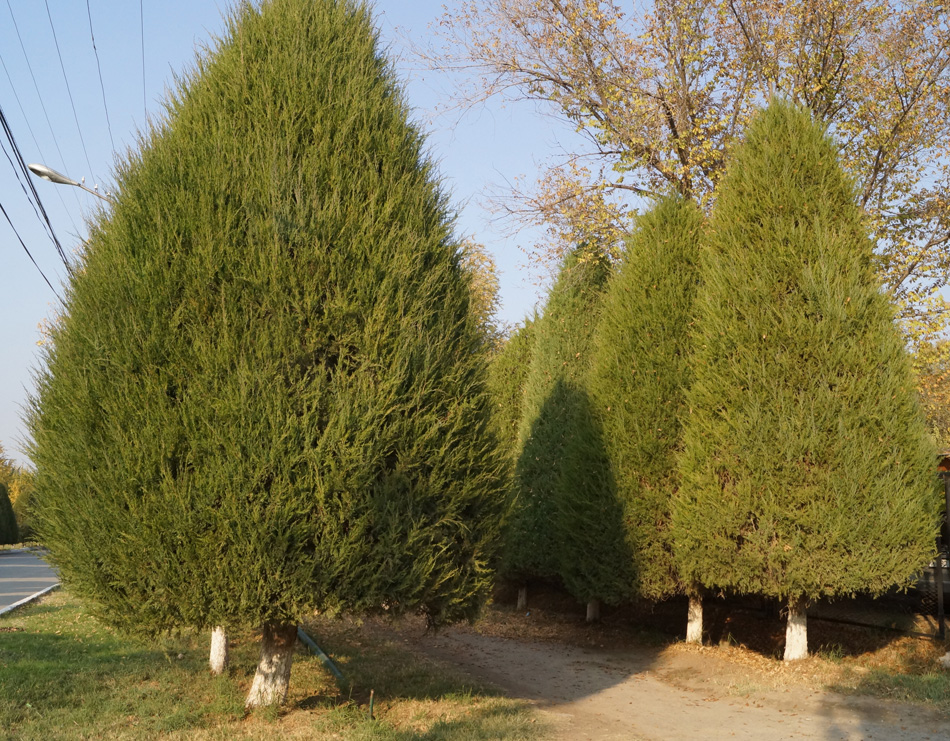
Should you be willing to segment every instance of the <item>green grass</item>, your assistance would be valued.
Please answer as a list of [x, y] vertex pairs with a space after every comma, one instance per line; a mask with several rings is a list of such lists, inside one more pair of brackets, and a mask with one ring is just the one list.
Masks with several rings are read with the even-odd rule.
[[946, 650], [946, 646], [934, 642], [904, 637], [884, 649], [842, 662], [840, 679], [830, 688], [841, 692], [893, 699], [898, 701], [930, 706], [943, 712], [950, 713], [950, 674], [939, 666], [938, 659]]
[[834, 689], [887, 698], [899, 701], [928, 705], [944, 712], [950, 712], [950, 679], [945, 672], [938, 670], [917, 674], [897, 674], [884, 669], [874, 669], [859, 678], [852, 678], [843, 685], [834, 687]]
[[[407, 740], [539, 739], [545, 731], [529, 707], [421, 658], [349, 621], [320, 620], [307, 625], [308, 632], [329, 652], [348, 680], [340, 689], [320, 662], [301, 649], [295, 658], [288, 701], [283, 708], [244, 715], [243, 703], [256, 663], [258, 647], [255, 635], [233, 637], [232, 670], [224, 677], [212, 677], [207, 669], [208, 634], [192, 634], [145, 643], [119, 635], [96, 619], [78, 600], [63, 590], [0, 619], [0, 739], [36, 740], [65, 739], [228, 739], [317, 738]], [[375, 720], [368, 719], [369, 689], [374, 690]]]

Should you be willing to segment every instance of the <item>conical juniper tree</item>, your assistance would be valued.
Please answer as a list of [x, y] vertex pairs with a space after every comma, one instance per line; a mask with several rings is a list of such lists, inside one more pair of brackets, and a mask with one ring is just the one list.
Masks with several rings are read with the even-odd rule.
[[550, 293], [542, 316], [533, 324], [534, 344], [525, 385], [523, 413], [518, 434], [518, 454], [514, 477], [514, 507], [506, 543], [505, 572], [510, 579], [523, 583], [532, 578], [550, 578], [559, 576], [560, 563], [555, 525], [557, 488], [564, 471], [564, 454], [573, 430], [575, 392], [585, 383], [590, 363], [590, 342], [610, 268], [609, 263], [594, 247], [580, 246], [568, 256]]
[[669, 528], [672, 498], [680, 483], [676, 458], [682, 447], [682, 420], [690, 374], [688, 362], [694, 297], [698, 287], [698, 266], [703, 215], [692, 201], [674, 195], [661, 200], [637, 220], [635, 230], [628, 240], [623, 261], [605, 296], [601, 320], [596, 331], [591, 390], [600, 417], [612, 481], [622, 508], [630, 552], [631, 592], [643, 598], [658, 600], [685, 591], [691, 595], [688, 641], [701, 643], [702, 627], [701, 599], [697, 590], [681, 583], [675, 568]]
[[537, 317], [527, 319], [511, 333], [491, 359], [489, 367], [489, 386], [492, 402], [492, 418], [499, 445], [509, 459], [515, 457], [517, 450], [518, 432], [523, 412], [526, 381], [534, 343], [534, 328]]
[[[627, 539], [623, 508], [611, 470], [601, 416], [595, 408], [589, 392], [590, 359], [587, 374], [576, 381], [562, 378], [557, 381], [542, 412], [542, 417], [554, 417], [563, 423], [563, 450], [554, 491], [553, 537], [556, 549], [558, 575], [566, 588], [576, 599], [587, 604], [587, 622], [599, 621], [601, 603], [618, 604], [631, 596], [633, 558]], [[589, 345], [588, 357], [594, 355]]]
[[925, 430], [904, 345], [894, 326], [892, 308], [874, 275], [872, 249], [853, 190], [840, 169], [832, 141], [807, 111], [779, 100], [755, 117], [719, 188], [708, 245], [702, 257], [703, 283], [697, 301], [694, 377], [689, 395], [681, 483], [674, 505], [672, 534], [678, 567], [687, 580], [735, 592], [765, 595], [786, 600], [789, 606], [785, 659], [807, 656], [804, 607], [809, 599], [860, 591], [879, 593], [905, 580], [931, 558], [938, 524], [933, 451]]
[[18, 527], [12, 503], [9, 497], [7, 486], [0, 481], [0, 545], [14, 544], [19, 542], [19, 534]]
[[262, 651], [248, 706], [279, 702], [287, 690], [297, 622], [313, 610], [422, 611], [434, 623], [472, 617], [490, 589], [504, 504], [497, 447], [490, 429], [483, 336], [470, 310], [471, 291], [443, 191], [378, 42], [367, 7], [348, 0], [267, 0], [258, 6], [243, 2], [229, 19], [226, 35], [178, 85], [164, 121], [118, 169], [116, 205], [92, 223], [90, 241], [51, 334], [28, 417], [37, 476], [39, 527], [64, 580], [114, 624], [146, 634], [186, 626], [263, 630]]
[[[534, 328], [537, 316], [525, 320], [524, 324], [516, 328], [493, 355], [489, 367], [489, 386], [492, 408], [493, 428], [506, 465], [504, 473], [505, 487], [510, 503], [515, 501], [514, 472], [519, 451], [518, 433], [523, 413], [526, 380], [534, 344]], [[526, 606], [526, 588], [522, 585], [519, 589], [517, 607], [523, 610]]]

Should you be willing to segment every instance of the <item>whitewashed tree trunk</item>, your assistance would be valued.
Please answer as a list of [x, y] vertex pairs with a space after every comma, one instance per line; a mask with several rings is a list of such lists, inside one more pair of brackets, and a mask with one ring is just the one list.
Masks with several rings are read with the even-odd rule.
[[297, 625], [291, 624], [264, 623], [260, 659], [245, 705], [247, 709], [283, 703], [289, 684], [292, 663], [297, 637]]
[[597, 599], [591, 599], [587, 604], [586, 622], [598, 622], [600, 619], [600, 601]]
[[689, 595], [687, 627], [686, 634], [686, 644], [702, 645], [703, 641], [703, 602], [702, 595], [697, 593], [692, 593]]
[[222, 674], [226, 671], [229, 661], [229, 643], [226, 632], [222, 626], [217, 626], [212, 631], [209, 663], [212, 674], [218, 675]]
[[806, 603], [803, 598], [789, 599], [784, 660], [788, 661], [802, 659], [808, 657], [807, 640], [807, 628]]
[[527, 608], [527, 586], [521, 586], [518, 591], [517, 604], [516, 609], [520, 611]]

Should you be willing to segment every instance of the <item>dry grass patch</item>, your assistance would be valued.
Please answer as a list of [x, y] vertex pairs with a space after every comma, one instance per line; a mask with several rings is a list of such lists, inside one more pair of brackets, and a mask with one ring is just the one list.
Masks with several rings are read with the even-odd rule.
[[[890, 605], [865, 598], [839, 601], [834, 605], [860, 621], [874, 620], [882, 627], [864, 627], [817, 619], [809, 620], [810, 658], [790, 663], [782, 661], [785, 633], [784, 615], [752, 599], [706, 600], [707, 646], [689, 646], [682, 642], [685, 627], [686, 601], [673, 599], [661, 604], [642, 603], [604, 609], [602, 623], [593, 625], [584, 623], [584, 608], [556, 588], [537, 586], [529, 592], [529, 609], [522, 611], [513, 610], [514, 590], [500, 589], [497, 602], [471, 630], [486, 635], [610, 650], [647, 649], [656, 653], [651, 670], [674, 685], [686, 687], [712, 687], [727, 695], [747, 696], [758, 692], [798, 687], [814, 690], [829, 689], [850, 694], [861, 694], [932, 706], [950, 713], [950, 672], [941, 668], [939, 660], [950, 648], [950, 643], [905, 635], [887, 628]], [[928, 627], [925, 619], [896, 615], [920, 631]], [[670, 670], [675, 658], [693, 656], [695, 661], [675, 661], [679, 669]]]

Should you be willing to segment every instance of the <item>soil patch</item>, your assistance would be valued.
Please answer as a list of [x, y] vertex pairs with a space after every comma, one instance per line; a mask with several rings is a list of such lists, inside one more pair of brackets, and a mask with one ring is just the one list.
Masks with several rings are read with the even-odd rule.
[[[427, 634], [421, 621], [367, 624], [368, 629], [386, 632], [413, 650], [459, 668], [478, 680], [492, 682], [511, 696], [532, 701], [557, 730], [557, 739], [670, 739], [694, 737], [708, 739], [903, 739], [909, 741], [950, 738], [950, 717], [932, 708], [862, 696], [841, 694], [827, 689], [846, 673], [868, 671], [867, 666], [840, 666], [820, 656], [788, 665], [776, 659], [784, 639], [782, 621], [765, 609], [745, 609], [740, 605], [709, 621], [720, 623], [720, 639], [714, 647], [688, 647], [678, 639], [686, 604], [641, 605], [605, 612], [601, 625], [584, 624], [582, 609], [554, 592], [533, 595], [531, 609], [520, 612], [496, 604], [479, 623]], [[833, 645], [839, 656], [878, 656], [896, 642], [893, 635], [813, 620], [809, 624], [811, 646]], [[916, 640], [930, 662], [941, 650], [928, 642]]]

